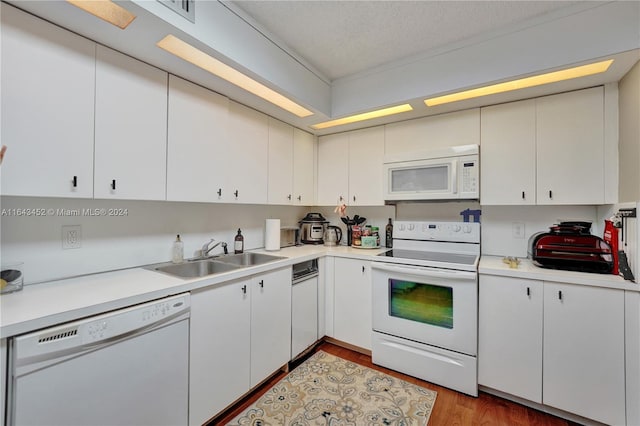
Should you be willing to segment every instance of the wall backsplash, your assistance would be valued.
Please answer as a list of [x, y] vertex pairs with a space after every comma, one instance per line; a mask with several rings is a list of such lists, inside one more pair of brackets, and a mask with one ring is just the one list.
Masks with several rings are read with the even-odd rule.
[[[171, 248], [177, 234], [181, 235], [184, 245], [185, 257], [193, 257], [203, 244], [211, 238], [227, 242], [232, 251], [237, 228], [241, 228], [244, 236], [246, 250], [264, 247], [265, 218], [280, 218], [282, 225], [294, 225], [311, 208], [289, 206], [212, 204], [151, 201], [95, 200], [4, 196], [0, 198], [2, 208], [0, 258], [4, 261], [24, 261], [25, 285], [60, 278], [167, 261], [171, 260]], [[74, 249], [62, 249], [62, 225], [81, 225], [81, 247]], [[122, 216], [89, 216], [83, 213], [83, 209], [112, 209], [123, 212]], [[45, 216], [15, 216], [26, 209], [39, 209]], [[77, 213], [77, 216], [64, 215]]]

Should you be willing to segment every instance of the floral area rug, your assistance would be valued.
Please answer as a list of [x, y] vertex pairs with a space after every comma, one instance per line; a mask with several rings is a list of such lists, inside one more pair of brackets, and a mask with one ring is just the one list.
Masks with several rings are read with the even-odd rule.
[[426, 425], [436, 398], [437, 393], [366, 367], [342, 359], [327, 353], [319, 351], [292, 371], [264, 394], [251, 406], [231, 421], [230, 425], [249, 425], [253, 426], [290, 425], [302, 426], [321, 425], [341, 426], [382, 425]]

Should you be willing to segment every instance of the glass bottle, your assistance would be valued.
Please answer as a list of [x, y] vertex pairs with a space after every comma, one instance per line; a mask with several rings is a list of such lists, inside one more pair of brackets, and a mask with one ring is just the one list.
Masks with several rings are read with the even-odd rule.
[[388, 249], [393, 247], [393, 227], [392, 220], [393, 219], [389, 218], [388, 223], [385, 228], [385, 245]]
[[244, 238], [242, 234], [241, 233], [241, 229], [239, 228], [235, 237], [234, 244], [234, 252], [235, 254], [239, 254], [243, 253], [244, 245]]

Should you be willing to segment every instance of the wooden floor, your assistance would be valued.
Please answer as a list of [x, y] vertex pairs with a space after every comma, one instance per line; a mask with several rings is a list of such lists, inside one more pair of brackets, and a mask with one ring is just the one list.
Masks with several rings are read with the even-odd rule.
[[[510, 401], [481, 392], [478, 398], [472, 397], [372, 364], [371, 357], [324, 341], [315, 350], [321, 350], [345, 359], [380, 371], [437, 392], [436, 402], [429, 420], [428, 425], [434, 426], [447, 425], [481, 425], [494, 426], [541, 425], [558, 426], [577, 425], [575, 423], [529, 408]], [[255, 401], [272, 386], [287, 374], [279, 373], [243, 400], [212, 421], [208, 425], [224, 425], [234, 418]]]

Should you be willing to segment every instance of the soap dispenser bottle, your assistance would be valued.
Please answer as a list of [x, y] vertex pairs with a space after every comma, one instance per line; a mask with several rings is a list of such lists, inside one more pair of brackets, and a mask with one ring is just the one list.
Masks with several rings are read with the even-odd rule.
[[184, 258], [184, 246], [179, 234], [178, 234], [174, 243], [173, 242], [172, 257], [172, 262], [175, 263], [179, 263], [183, 262]]
[[244, 238], [242, 234], [241, 233], [241, 229], [239, 228], [235, 237], [234, 244], [234, 252], [235, 254], [239, 254], [243, 253], [244, 245]]

